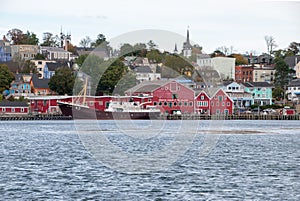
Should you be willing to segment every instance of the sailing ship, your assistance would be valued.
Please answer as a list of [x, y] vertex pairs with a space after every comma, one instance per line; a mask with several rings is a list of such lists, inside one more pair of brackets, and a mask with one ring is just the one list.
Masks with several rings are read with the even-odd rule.
[[161, 116], [161, 111], [157, 108], [155, 106], [147, 105], [147, 102], [145, 103], [134, 102], [132, 98], [124, 97], [120, 96], [116, 97], [108, 97], [109, 101], [108, 100], [105, 108], [102, 108], [95, 106], [94, 102], [102, 102], [102, 97], [100, 96], [92, 97], [93, 101], [93, 104], [87, 104], [86, 97], [87, 99], [86, 92], [86, 84], [78, 96], [72, 97], [72, 101], [64, 101], [63, 99], [56, 101], [61, 111], [64, 116], [71, 116], [75, 119], [108, 119], [106, 120], [113, 119], [157, 119]]

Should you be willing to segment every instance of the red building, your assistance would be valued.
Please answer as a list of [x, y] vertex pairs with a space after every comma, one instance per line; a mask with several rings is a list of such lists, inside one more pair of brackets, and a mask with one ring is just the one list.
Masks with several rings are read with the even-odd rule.
[[241, 65], [239, 66], [235, 66], [235, 80], [237, 83], [252, 82], [253, 80], [253, 73], [254, 67], [252, 66], [245, 65]]
[[194, 113], [194, 98], [195, 94], [193, 90], [173, 80], [172, 81], [168, 81], [158, 80], [160, 81], [144, 82], [130, 89], [125, 92], [128, 96], [133, 95], [140, 97], [145, 97], [143, 98], [149, 97], [147, 101], [148, 101], [147, 105], [152, 105], [158, 107], [162, 113], [173, 114], [178, 112], [185, 113]]
[[3, 100], [5, 101], [0, 102], [0, 114], [9, 115], [15, 115], [13, 114], [20, 115], [25, 115], [29, 113], [29, 107], [27, 102], [11, 101], [7, 101]]
[[210, 98], [205, 91], [201, 91], [195, 98], [195, 112], [198, 114], [209, 115], [210, 113]]
[[215, 94], [211, 97], [210, 102], [210, 114], [213, 115], [219, 114], [222, 115], [229, 115], [233, 114], [233, 101], [226, 93], [223, 89], [218, 89]]

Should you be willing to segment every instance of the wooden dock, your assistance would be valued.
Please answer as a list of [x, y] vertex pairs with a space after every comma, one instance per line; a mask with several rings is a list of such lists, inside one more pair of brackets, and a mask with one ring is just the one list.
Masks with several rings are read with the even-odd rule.
[[72, 120], [72, 118], [71, 116], [53, 115], [28, 115], [14, 116], [8, 115], [6, 116], [0, 116], [0, 121], [23, 121], [40, 120]]
[[161, 119], [176, 120], [300, 120], [300, 115], [256, 115], [252, 114], [242, 115], [206, 115], [188, 114], [185, 114], [181, 115], [165, 115], [161, 116]]

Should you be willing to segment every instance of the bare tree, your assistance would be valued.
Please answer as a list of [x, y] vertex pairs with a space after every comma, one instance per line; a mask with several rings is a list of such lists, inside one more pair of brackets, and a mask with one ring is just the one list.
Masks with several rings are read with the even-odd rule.
[[266, 42], [268, 54], [269, 54], [269, 64], [271, 60], [271, 54], [273, 54], [273, 51], [275, 47], [276, 49], [277, 45], [273, 36], [265, 36], [264, 38]]
[[90, 37], [88, 36], [87, 36], [81, 40], [79, 44], [81, 44], [79, 45], [85, 48], [86, 48], [90, 46], [92, 41]]

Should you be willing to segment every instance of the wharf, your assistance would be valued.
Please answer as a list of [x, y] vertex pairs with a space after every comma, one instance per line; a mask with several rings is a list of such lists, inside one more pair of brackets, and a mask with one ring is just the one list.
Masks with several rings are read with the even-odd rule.
[[161, 119], [178, 120], [300, 120], [300, 115], [256, 115], [252, 114], [242, 115], [206, 115], [188, 114], [185, 114], [181, 115], [165, 115], [161, 116]]
[[72, 118], [71, 116], [53, 115], [30, 115], [14, 116], [8, 115], [6, 116], [0, 116], [0, 121], [22, 121], [39, 120], [72, 120]]

